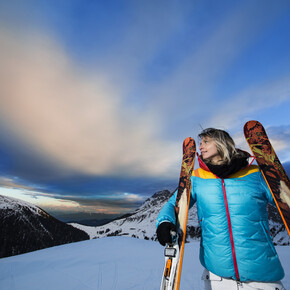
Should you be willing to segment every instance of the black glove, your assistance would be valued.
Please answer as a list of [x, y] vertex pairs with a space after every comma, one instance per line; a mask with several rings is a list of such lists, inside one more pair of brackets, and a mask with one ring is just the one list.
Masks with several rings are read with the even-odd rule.
[[169, 222], [162, 222], [158, 227], [156, 232], [157, 234], [157, 238], [159, 242], [162, 246], [164, 246], [168, 243], [172, 243], [172, 236], [170, 232], [172, 231], [177, 232], [177, 228], [176, 227], [173, 223]]

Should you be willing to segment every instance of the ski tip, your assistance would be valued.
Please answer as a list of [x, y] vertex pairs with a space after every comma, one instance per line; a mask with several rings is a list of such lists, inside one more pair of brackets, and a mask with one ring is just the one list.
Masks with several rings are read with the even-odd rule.
[[192, 145], [195, 146], [195, 141], [192, 137], [188, 137], [184, 139], [183, 145], [186, 146]]
[[262, 126], [262, 125], [259, 121], [255, 120], [249, 120], [251, 121], [247, 121], [244, 126], [244, 131], [247, 130], [248, 130], [255, 127], [256, 126]]
[[185, 141], [193, 141], [195, 140], [191, 137], [188, 137], [183, 140]]

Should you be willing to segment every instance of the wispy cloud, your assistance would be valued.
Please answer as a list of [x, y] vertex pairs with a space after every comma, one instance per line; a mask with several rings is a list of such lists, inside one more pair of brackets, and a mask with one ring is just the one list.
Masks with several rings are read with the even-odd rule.
[[220, 101], [220, 105], [218, 111], [209, 122], [210, 126], [218, 126], [226, 128], [233, 128], [238, 125], [240, 125], [253, 118], [253, 115], [258, 112], [272, 107], [278, 106], [290, 100], [290, 75], [285, 77], [270, 81], [266, 83], [257, 84], [253, 87], [248, 88], [234, 96], [228, 100]]
[[53, 40], [36, 32], [29, 37], [20, 35], [14, 32], [2, 29], [0, 33], [0, 39], [2, 51], [1, 56], [1, 120], [32, 150], [40, 152], [50, 159], [62, 164], [62, 166], [84, 173], [96, 175], [111, 174], [145, 175], [168, 174], [167, 168], [176, 162], [176, 145], [166, 143], [156, 137], [155, 124], [154, 120], [145, 114], [137, 115], [123, 104], [120, 93], [116, 87], [102, 76], [100, 72], [95, 75], [88, 75], [84, 72], [79, 70], [66, 55], [64, 50]]
[[97, 212], [105, 209], [112, 212], [129, 211], [136, 208], [143, 202], [144, 202], [145, 198], [133, 193], [128, 193], [116, 193], [109, 196], [99, 195], [93, 198], [88, 196], [78, 195], [80, 196], [70, 196], [60, 198], [63, 200], [67, 200], [72, 201], [78, 204], [85, 211]]
[[0, 186], [2, 187], [18, 189], [29, 190], [34, 190], [34, 188], [23, 183], [17, 181], [11, 178], [0, 176]]
[[273, 148], [274, 148], [281, 162], [286, 162], [290, 161], [290, 154], [289, 150], [290, 138], [290, 126], [288, 125], [286, 126], [271, 126], [266, 128], [267, 132], [268, 135], [271, 140]]
[[[213, 29], [209, 29], [195, 42], [193, 41], [190, 48], [172, 72], [160, 82], [149, 87], [148, 95], [154, 97], [150, 105], [152, 111], [162, 120], [169, 123], [171, 127], [183, 129], [187, 130], [192, 129], [199, 130], [198, 123], [204, 123], [208, 126], [216, 121], [224, 118], [225, 114], [232, 116], [227, 109], [230, 105], [224, 106], [223, 101], [226, 97], [218, 94], [220, 82], [229, 77], [228, 73], [233, 67], [237, 61], [253, 43], [259, 34], [278, 17], [280, 10], [275, 8], [266, 10], [260, 14], [261, 5], [253, 5], [253, 3], [243, 3], [228, 11], [223, 18], [219, 19]], [[220, 125], [232, 126], [230, 118], [224, 120]], [[215, 115], [217, 111], [222, 112], [211, 123], [209, 120], [211, 116]], [[238, 99], [238, 104], [234, 109], [238, 108], [240, 103], [238, 95], [233, 102], [234, 104]], [[252, 107], [253, 110], [259, 110], [258, 104]], [[259, 19], [256, 18], [258, 12], [260, 16]], [[170, 126], [166, 129], [170, 132]], [[169, 119], [168, 116], [175, 116]]]
[[96, 213], [117, 214], [129, 212], [138, 207], [145, 200], [146, 196], [142, 196], [135, 193], [121, 192], [117, 191], [106, 195], [102, 194], [91, 195], [81, 194], [69, 194], [51, 193], [35, 189], [16, 182], [12, 179], [6, 178], [1, 178], [0, 183], [0, 195], [12, 196], [36, 205], [47, 211], [56, 212], [79, 212]]

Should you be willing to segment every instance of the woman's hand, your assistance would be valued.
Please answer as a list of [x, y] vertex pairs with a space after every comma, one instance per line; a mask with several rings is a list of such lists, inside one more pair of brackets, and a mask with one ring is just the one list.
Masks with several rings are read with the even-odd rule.
[[158, 227], [156, 232], [157, 234], [157, 238], [159, 242], [162, 246], [164, 246], [168, 243], [173, 243], [172, 238], [172, 232], [175, 232], [175, 234], [177, 230], [176, 225], [170, 222], [162, 222]]

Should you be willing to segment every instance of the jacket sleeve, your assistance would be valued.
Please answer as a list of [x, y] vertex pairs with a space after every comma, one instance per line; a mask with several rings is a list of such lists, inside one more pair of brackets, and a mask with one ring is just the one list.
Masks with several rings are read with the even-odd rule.
[[172, 222], [170, 223], [176, 224], [175, 209], [174, 209], [176, 201], [177, 191], [176, 191], [169, 200], [163, 207], [159, 213], [158, 218], [157, 216], [156, 227], [157, 227], [163, 222], [167, 221], [168, 222]]
[[[161, 223], [166, 221], [171, 223], [176, 224], [175, 207], [176, 202], [177, 190], [163, 207], [160, 212], [157, 218], [156, 225], [157, 228]], [[193, 193], [193, 188], [191, 188], [191, 195], [189, 208], [190, 208], [194, 205], [195, 201], [195, 196]]]
[[269, 203], [273, 204], [274, 206], [275, 204], [275, 202], [270, 190], [267, 184], [261, 171], [260, 169], [259, 173], [261, 181], [261, 183], [263, 187], [265, 190], [266, 197]]

